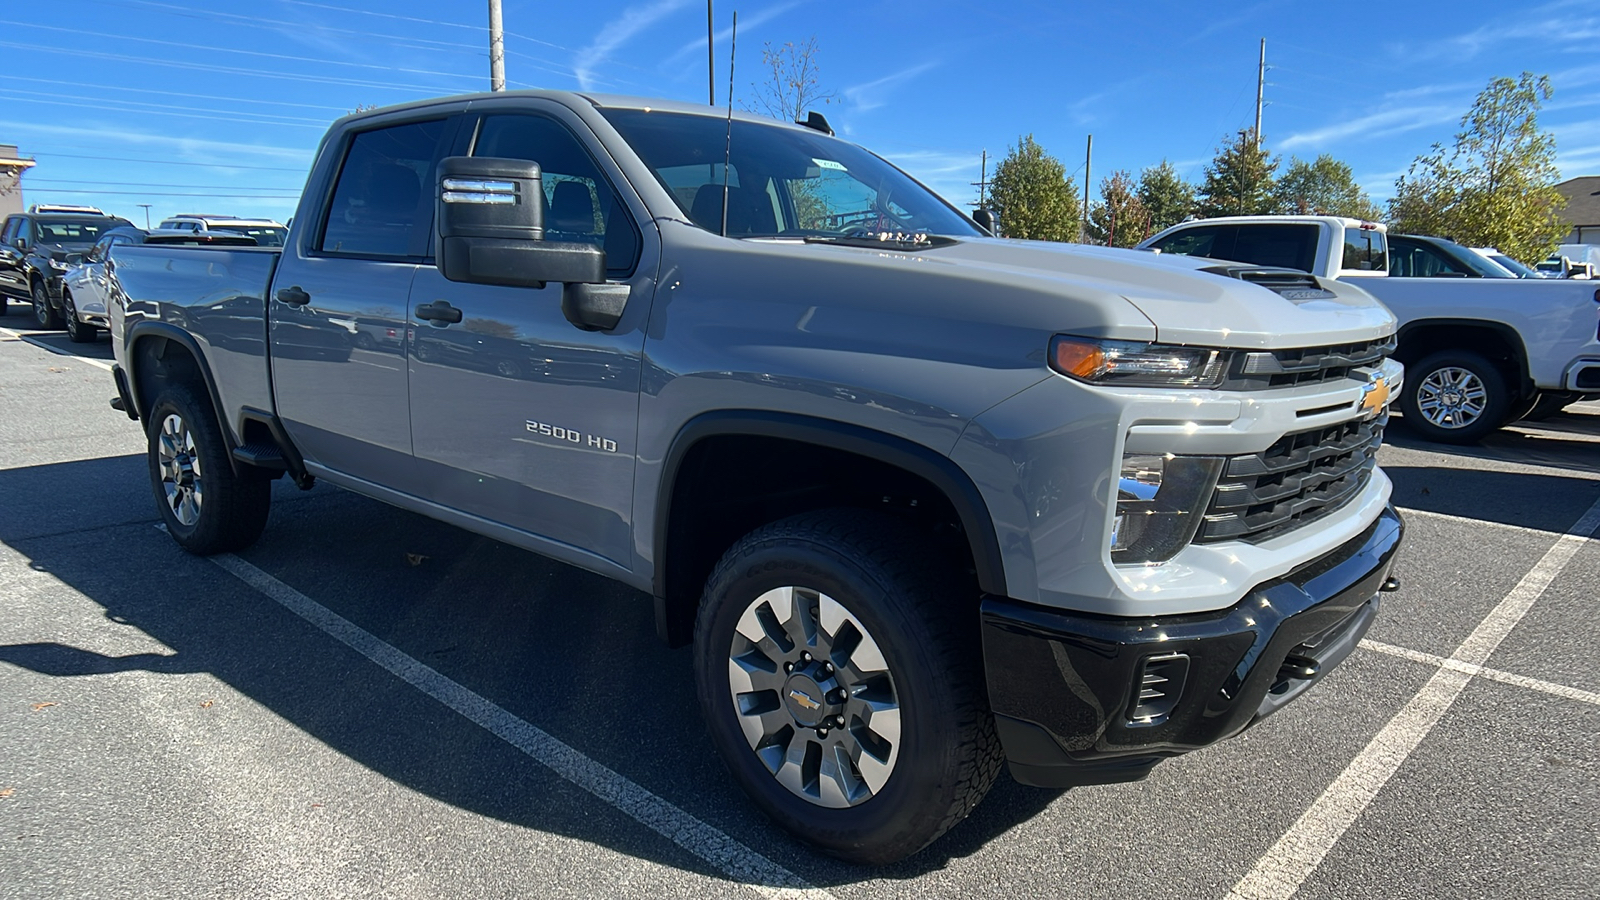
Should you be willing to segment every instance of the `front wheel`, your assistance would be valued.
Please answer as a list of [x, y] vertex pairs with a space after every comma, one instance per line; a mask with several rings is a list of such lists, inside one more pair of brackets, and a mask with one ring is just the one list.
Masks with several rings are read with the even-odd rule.
[[1473, 443], [1500, 427], [1513, 412], [1513, 398], [1501, 372], [1485, 357], [1469, 351], [1439, 351], [1407, 367], [1406, 381], [1400, 401], [1407, 426], [1425, 439], [1443, 443], [1462, 444]]
[[211, 406], [188, 385], [173, 384], [159, 394], [148, 415], [148, 462], [153, 491], [168, 533], [186, 550], [201, 556], [242, 549], [255, 541], [264, 529], [270, 506], [271, 481], [263, 473], [243, 467], [236, 474]]
[[54, 330], [61, 327], [61, 319], [50, 305], [46, 288], [42, 282], [36, 280], [32, 283], [31, 291], [34, 319], [39, 329], [46, 330]]
[[63, 291], [63, 316], [67, 332], [70, 340], [76, 343], [90, 343], [95, 341], [98, 336], [98, 329], [94, 325], [81, 321], [79, 317], [70, 293]]
[[965, 598], [938, 559], [892, 518], [849, 509], [800, 515], [765, 526], [741, 539], [725, 555], [709, 580], [696, 625], [695, 652], [699, 700], [711, 736], [731, 773], [762, 810], [777, 823], [828, 853], [855, 862], [884, 865], [912, 854], [946, 832], [980, 802], [999, 772], [1002, 756], [987, 702], [977, 629], [976, 592]]

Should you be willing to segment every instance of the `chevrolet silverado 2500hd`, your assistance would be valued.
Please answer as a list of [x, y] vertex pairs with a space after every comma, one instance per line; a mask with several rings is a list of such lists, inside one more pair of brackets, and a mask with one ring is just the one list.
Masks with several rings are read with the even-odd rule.
[[[1333, 216], [1259, 216], [1214, 218], [1181, 223], [1144, 240], [1138, 247], [1173, 254], [1300, 269], [1322, 279], [1340, 279], [1359, 285], [1393, 310], [1400, 322], [1396, 355], [1408, 367], [1407, 387], [1399, 398], [1406, 425], [1430, 441], [1470, 443], [1537, 408], [1552, 413], [1563, 405], [1600, 394], [1600, 289], [1586, 281], [1474, 277], [1438, 252], [1442, 248], [1414, 239], [1400, 239], [1409, 258], [1393, 271], [1386, 226]], [[1401, 270], [1408, 276], [1434, 273], [1442, 277], [1396, 277]]]
[[921, 849], [975, 807], [1003, 766], [1024, 783], [1053, 786], [1139, 779], [1159, 761], [1230, 737], [1293, 700], [1349, 654], [1374, 617], [1403, 530], [1375, 457], [1401, 366], [1388, 358], [1396, 321], [1364, 292], [1292, 272], [1133, 252], [997, 239], [896, 168], [827, 131], [675, 103], [553, 92], [501, 92], [412, 104], [344, 117], [325, 136], [283, 249], [111, 248], [116, 405], [147, 428], [151, 484], [168, 532], [188, 551], [211, 554], [251, 544], [266, 522], [270, 478], [319, 479], [620, 580], [653, 596], [659, 632], [671, 643], [690, 643], [704, 723], [733, 776], [771, 818], [832, 854], [882, 864]]

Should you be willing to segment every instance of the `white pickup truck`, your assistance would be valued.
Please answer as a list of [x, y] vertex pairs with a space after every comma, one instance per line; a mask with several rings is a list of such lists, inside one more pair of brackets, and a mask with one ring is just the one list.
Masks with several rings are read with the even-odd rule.
[[1467, 444], [1528, 413], [1537, 403], [1546, 411], [1577, 400], [1600, 397], [1600, 285], [1586, 280], [1449, 277], [1390, 277], [1387, 226], [1347, 218], [1324, 216], [1254, 216], [1196, 220], [1173, 226], [1140, 243], [1139, 249], [1301, 270], [1316, 278], [1355, 281], [1389, 307], [1401, 322], [1396, 355], [1409, 369], [1399, 401], [1409, 427], [1429, 440]]

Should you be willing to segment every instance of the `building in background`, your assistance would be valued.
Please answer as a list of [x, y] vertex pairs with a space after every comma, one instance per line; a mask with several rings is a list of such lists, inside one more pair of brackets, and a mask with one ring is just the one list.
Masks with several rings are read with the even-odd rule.
[[21, 212], [24, 208], [21, 184], [22, 174], [29, 168], [35, 165], [35, 160], [19, 158], [16, 145], [0, 144], [0, 216]]
[[1567, 199], [1567, 206], [1562, 216], [1572, 225], [1572, 231], [1560, 242], [1564, 244], [1587, 244], [1600, 245], [1600, 176], [1584, 176], [1567, 180], [1556, 185], [1556, 189]]

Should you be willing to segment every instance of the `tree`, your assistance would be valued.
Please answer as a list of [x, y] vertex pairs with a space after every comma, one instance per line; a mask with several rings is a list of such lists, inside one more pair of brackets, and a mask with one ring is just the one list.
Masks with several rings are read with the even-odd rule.
[[1355, 181], [1350, 166], [1327, 154], [1320, 154], [1312, 163], [1294, 158], [1277, 182], [1275, 191], [1280, 210], [1286, 213], [1342, 216], [1370, 221], [1379, 219], [1382, 213]]
[[1164, 158], [1159, 165], [1142, 170], [1136, 196], [1149, 214], [1149, 229], [1152, 234], [1183, 221], [1196, 212], [1195, 188], [1179, 176], [1175, 168]]
[[1002, 232], [1008, 237], [1065, 242], [1074, 241], [1079, 233], [1080, 209], [1076, 188], [1059, 161], [1044, 150], [1030, 134], [1019, 139], [1018, 145], [1008, 149], [1008, 154], [997, 166], [990, 184], [990, 207], [999, 215]]
[[1265, 151], [1257, 147], [1253, 129], [1241, 129], [1235, 140], [1218, 148], [1217, 155], [1205, 171], [1205, 181], [1199, 192], [1198, 211], [1202, 217], [1273, 214], [1278, 211], [1274, 188], [1274, 174], [1279, 160], [1269, 159]]
[[1150, 234], [1150, 214], [1137, 195], [1135, 182], [1126, 170], [1117, 170], [1109, 177], [1102, 180], [1100, 188], [1100, 200], [1092, 206], [1089, 224], [1089, 238], [1093, 243], [1117, 247], [1131, 247]]
[[820, 87], [817, 39], [813, 36], [802, 43], [787, 42], [775, 48], [770, 42], [765, 43], [762, 52], [763, 65], [768, 74], [766, 81], [751, 85], [755, 91], [754, 102], [748, 108], [784, 122], [801, 121], [813, 107], [830, 103], [837, 97], [835, 93]]
[[1391, 225], [1398, 231], [1442, 235], [1473, 246], [1495, 246], [1514, 258], [1533, 263], [1551, 253], [1569, 228], [1560, 216], [1566, 200], [1553, 188], [1560, 173], [1555, 165], [1555, 137], [1537, 126], [1537, 112], [1554, 93], [1549, 78], [1525, 72], [1517, 79], [1506, 77], [1493, 78], [1462, 119], [1449, 155], [1440, 144], [1416, 160], [1396, 184], [1396, 195], [1390, 202]]

